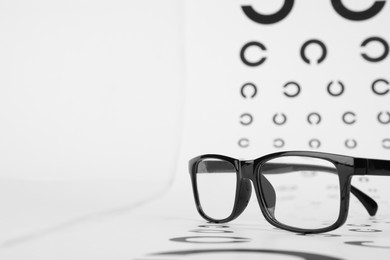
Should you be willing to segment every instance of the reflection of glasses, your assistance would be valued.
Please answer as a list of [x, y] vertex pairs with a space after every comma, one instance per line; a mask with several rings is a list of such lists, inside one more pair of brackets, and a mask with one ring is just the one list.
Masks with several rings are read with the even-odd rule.
[[300, 233], [318, 233], [331, 231], [343, 225], [347, 219], [350, 191], [361, 202], [371, 216], [375, 215], [378, 207], [376, 202], [363, 192], [351, 185], [351, 177], [357, 175], [375, 175], [390, 176], [390, 161], [373, 159], [357, 158], [347, 156], [315, 152], [291, 151], [271, 154], [252, 160], [243, 161], [220, 155], [207, 154], [196, 157], [189, 161], [189, 166], [196, 205], [199, 213], [206, 220], [217, 223], [225, 223], [238, 217], [246, 207], [250, 199], [252, 187], [250, 181], [253, 183], [261, 211], [268, 222], [279, 228]]

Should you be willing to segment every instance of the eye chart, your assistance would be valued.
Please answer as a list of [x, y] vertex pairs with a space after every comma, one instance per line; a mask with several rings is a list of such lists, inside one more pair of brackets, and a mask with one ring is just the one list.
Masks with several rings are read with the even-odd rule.
[[[256, 158], [270, 152], [289, 150], [307, 150], [331, 152], [366, 157], [390, 159], [389, 139], [390, 127], [389, 44], [390, 34], [388, 28], [390, 10], [387, 1], [287, 1], [186, 1], [186, 57], [187, 101], [185, 150], [189, 157], [205, 153], [218, 153], [241, 158]], [[381, 177], [375, 178], [361, 177], [353, 179], [353, 184], [377, 200], [380, 208], [377, 216], [371, 219], [363, 213], [355, 198], [351, 198], [351, 208], [348, 220], [343, 228], [334, 232], [317, 236], [290, 236], [286, 234], [271, 234], [263, 230], [250, 233], [259, 227], [257, 222], [242, 220], [237, 225], [199, 225], [188, 230], [187, 235], [171, 238], [172, 243], [180, 244], [181, 248], [176, 250], [162, 250], [154, 259], [161, 257], [175, 257], [179, 259], [233, 258], [244, 257], [264, 257], [268, 259], [362, 259], [374, 256], [378, 259], [387, 259], [389, 254], [389, 191], [390, 179]], [[286, 185], [284, 189], [293, 191], [294, 185]], [[242, 223], [253, 223], [244, 228]], [[259, 210], [256, 204], [252, 213]]]
[[[186, 1], [186, 66], [187, 108], [183, 156], [187, 159], [203, 153], [218, 153], [240, 158], [255, 158], [270, 152], [294, 149], [333, 152], [365, 157], [390, 158], [389, 139], [390, 90], [389, 85], [389, 32], [388, 28], [390, 9], [386, 1], [340, 1], [334, 0], [308, 1]], [[350, 213], [347, 222], [340, 229], [321, 235], [299, 235], [278, 230], [265, 223], [253, 198], [244, 214], [231, 223], [215, 224], [204, 222], [188, 202], [192, 201], [189, 182], [183, 158], [176, 184], [167, 199], [168, 204], [156, 202], [155, 207], [173, 210], [169, 214], [176, 214], [174, 224], [164, 226], [148, 222], [150, 231], [159, 227], [159, 245], [134, 259], [354, 259], [388, 259], [390, 252], [389, 230], [390, 224], [389, 191], [390, 179], [381, 177], [361, 177], [353, 180], [353, 184], [376, 200], [380, 206], [376, 217], [369, 217], [355, 198], [351, 197]], [[284, 186], [285, 191], [294, 192], [294, 184]], [[147, 213], [138, 212], [143, 220], [147, 221]]]
[[[188, 107], [186, 118], [187, 146], [193, 156], [204, 153], [219, 153], [246, 159], [259, 157], [267, 153], [288, 150], [310, 150], [386, 159], [390, 159], [390, 124], [389, 45], [390, 32], [387, 28], [390, 11], [389, 4], [384, 1], [359, 0], [299, 1], [275, 1], [187, 1], [186, 14], [187, 103]], [[390, 182], [387, 178], [375, 178], [362, 177], [353, 179], [353, 183], [372, 196], [377, 196], [384, 199], [389, 195], [387, 188]]]
[[390, 154], [390, 131], [389, 43], [389, 33], [387, 29], [389, 9], [385, 1], [287, 1], [214, 1], [206, 3], [187, 1], [187, 83], [189, 87], [189, 110], [188, 121], [194, 137], [199, 137], [193, 145], [196, 149], [231, 151], [242, 156], [258, 156], [266, 152], [291, 149], [318, 150], [386, 157]]

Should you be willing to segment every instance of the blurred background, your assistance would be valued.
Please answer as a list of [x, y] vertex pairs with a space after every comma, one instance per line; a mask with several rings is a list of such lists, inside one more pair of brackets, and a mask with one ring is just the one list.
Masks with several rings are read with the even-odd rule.
[[0, 1], [0, 68], [1, 72], [0, 87], [0, 243], [41, 230], [50, 229], [117, 211], [125, 211], [154, 197], [169, 187], [176, 167], [181, 129], [184, 86], [182, 21], [183, 9], [180, 1]]
[[[362, 0], [346, 0], [206, 1], [179, 0], [157, 1], [43, 1], [22, 1], [0, 1], [0, 248], [42, 233], [103, 215], [129, 211], [163, 194], [173, 183], [189, 188], [187, 162], [189, 158], [205, 153], [219, 153], [243, 159], [257, 158], [267, 153], [285, 150], [313, 150], [376, 158], [390, 159], [389, 29], [390, 9], [386, 1]], [[353, 182], [380, 202], [388, 202], [390, 180], [362, 177]]]

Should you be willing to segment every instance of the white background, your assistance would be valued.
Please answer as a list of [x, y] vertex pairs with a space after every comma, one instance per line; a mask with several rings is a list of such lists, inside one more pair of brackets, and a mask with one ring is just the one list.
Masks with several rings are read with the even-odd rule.
[[[252, 158], [277, 150], [272, 145], [273, 138], [283, 136], [288, 142], [286, 149], [307, 149], [307, 139], [318, 136], [323, 142], [322, 150], [364, 156], [388, 158], [389, 150], [383, 150], [378, 144], [389, 132], [388, 126], [378, 125], [375, 121], [376, 112], [389, 110], [389, 95], [378, 97], [372, 95], [369, 84], [374, 79], [388, 76], [389, 58], [377, 65], [365, 63], [359, 55], [361, 40], [378, 34], [389, 41], [388, 22], [390, 8], [387, 4], [377, 17], [362, 23], [351, 23], [338, 17], [328, 1], [296, 1], [292, 13], [284, 20], [274, 26], [262, 27], [245, 18], [240, 8], [244, 1], [186, 1], [185, 5], [180, 1], [84, 1], [65, 2], [39, 1], [1, 1], [0, 6], [0, 223], [0, 257], [6, 259], [165, 259], [149, 255], [154, 252], [209, 248], [233, 248], [231, 243], [213, 244], [223, 238], [206, 238], [211, 234], [204, 231], [204, 222], [197, 214], [193, 203], [187, 168], [188, 158], [203, 153], [220, 153], [241, 158]], [[368, 258], [388, 259], [388, 180], [370, 178], [368, 182], [357, 179], [357, 184], [380, 203], [380, 215], [375, 219], [369, 219], [356, 200], [351, 203], [351, 218], [343, 228], [333, 233], [337, 237], [304, 237], [274, 229], [262, 219], [255, 201], [251, 202], [246, 214], [228, 227], [229, 235], [249, 238], [246, 243], [232, 245], [242, 248], [289, 250], [317, 253], [348, 259]], [[326, 62], [320, 66], [308, 66], [299, 59], [299, 46], [310, 37], [323, 39], [329, 48]], [[240, 62], [238, 53], [244, 43], [252, 40], [264, 42], [268, 46], [266, 67], [249, 69]], [[348, 83], [346, 93], [338, 99], [329, 98], [324, 90], [327, 82], [341, 78]], [[289, 100], [282, 95], [282, 84], [293, 79], [302, 81], [303, 91], [299, 99]], [[259, 96], [253, 100], [243, 100], [238, 91], [245, 81], [255, 81], [259, 86]], [[270, 13], [279, 9], [283, 1], [250, 1], [257, 9]], [[340, 124], [340, 114], [347, 110], [357, 111], [359, 124], [349, 127]], [[272, 115], [281, 111], [290, 113], [292, 123], [280, 128], [272, 125]], [[305, 118], [309, 111], [321, 111], [325, 122], [316, 128], [306, 125]], [[175, 243], [170, 238], [203, 235], [208, 243]], [[256, 122], [246, 129], [238, 122], [243, 112], [252, 112]], [[359, 148], [352, 151], [342, 146], [344, 140], [351, 136], [359, 140]], [[345, 4], [358, 10], [369, 7], [373, 1], [350, 1]], [[167, 196], [143, 207], [146, 201], [162, 194], [175, 178], [175, 183]], [[380, 249], [344, 245], [349, 241], [367, 241]], [[236, 142], [243, 137], [250, 138], [250, 149], [241, 149]]]

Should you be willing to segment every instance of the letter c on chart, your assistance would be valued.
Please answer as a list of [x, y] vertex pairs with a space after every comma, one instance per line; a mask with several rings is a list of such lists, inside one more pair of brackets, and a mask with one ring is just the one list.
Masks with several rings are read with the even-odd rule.
[[317, 125], [321, 122], [321, 118], [322, 119], [320, 114], [315, 112], [310, 113], [307, 117], [307, 120], [309, 124], [313, 125]]
[[233, 231], [225, 230], [220, 230], [222, 229], [217, 230], [211, 229], [195, 229], [193, 230], [189, 230], [189, 232], [197, 233], [212, 234], [224, 234], [233, 233]]
[[349, 229], [349, 231], [357, 232], [370, 233], [375, 233], [382, 232], [382, 230], [374, 229], [367, 228], [367, 229], [360, 228], [357, 228], [353, 229]]
[[[390, 122], [390, 112], [386, 111], [387, 112], [382, 112], [378, 113], [377, 117], [378, 121], [382, 124], [389, 124]], [[386, 114], [387, 116], [384, 120], [384, 116], [382, 115]]]
[[261, 43], [259, 42], [253, 41], [245, 44], [242, 48], [240, 52], [240, 57], [243, 63], [249, 66], [253, 67], [258, 66], [264, 63], [266, 59], [266, 57], [262, 57], [257, 61], [249, 61], [246, 56], [245, 54], [248, 48], [252, 47], [254, 46], [259, 48], [260, 50], [265, 51], [267, 50], [265, 46]]
[[379, 37], [372, 37], [368, 38], [362, 42], [361, 47], [365, 47], [368, 44], [372, 42], [377, 42], [383, 45], [383, 52], [380, 56], [376, 57], [372, 57], [365, 53], [363, 53], [361, 54], [364, 59], [370, 62], [377, 62], [381, 61], [385, 59], [389, 53], [389, 46], [387, 42], [383, 39]]
[[[214, 244], [233, 243], [239, 243], [248, 242], [251, 240], [248, 238], [240, 237], [220, 236], [189, 236], [187, 237], [181, 237], [171, 238], [170, 241], [179, 242], [189, 243], [202, 244]], [[215, 241], [210, 241], [210, 239], [215, 239]]]
[[201, 224], [203, 225], [198, 225], [198, 227], [203, 228], [207, 228], [222, 229], [228, 228], [231, 226], [226, 225], [214, 224]]
[[311, 63], [309, 59], [307, 58], [306, 54], [306, 50], [309, 45], [315, 44], [319, 46], [321, 48], [322, 52], [321, 56], [317, 59], [317, 64], [319, 64], [323, 62], [326, 57], [327, 53], [327, 49], [325, 45], [322, 41], [316, 39], [312, 39], [307, 41], [306, 41], [301, 48], [300, 53], [301, 57], [304, 61], [305, 63], [309, 64]]
[[284, 147], [285, 143], [283, 139], [279, 138], [278, 138], [274, 140], [273, 143], [274, 147], [276, 148], [280, 148]]
[[311, 139], [309, 142], [310, 149], [311, 148], [318, 148], [322, 145], [321, 144], [320, 140], [316, 139]]
[[242, 97], [247, 98], [248, 98], [248, 94], [247, 96], [246, 91], [247, 93], [246, 89], [248, 88], [252, 89], [252, 95], [251, 93], [250, 98], [254, 98], [256, 96], [257, 92], [257, 88], [255, 84], [251, 83], [245, 83], [241, 88], [241, 93]]
[[241, 148], [245, 148], [249, 147], [249, 139], [245, 138], [241, 138], [238, 142], [238, 144]]
[[348, 242], [343, 242], [346, 244], [360, 246], [371, 248], [388, 249], [390, 249], [390, 246], [381, 246], [373, 244], [375, 242], [373, 241], [346, 241]]
[[[282, 87], [287, 90], [283, 92], [285, 96], [290, 97], [295, 97], [299, 95], [301, 91], [301, 88], [297, 82], [291, 81], [292, 82], [288, 82]], [[292, 90], [290, 91], [286, 88], [291, 88]]]
[[390, 149], [390, 138], [385, 138], [387, 139], [383, 139], [382, 142], [382, 147], [386, 149]]
[[240, 118], [240, 122], [241, 124], [246, 126], [251, 124], [253, 121], [253, 117], [252, 115], [248, 113], [245, 113], [241, 115]]
[[349, 20], [356, 21], [360, 21], [369, 19], [373, 17], [379, 13], [383, 8], [385, 4], [385, 1], [375, 1], [371, 7], [365, 10], [361, 11], [352, 11], [344, 6], [341, 0], [332, 0], [331, 2], [333, 7], [338, 14], [343, 17]]
[[259, 13], [253, 9], [251, 5], [243, 6], [241, 7], [246, 16], [251, 20], [257, 23], [262, 24], [273, 24], [278, 22], [282, 20], [290, 13], [292, 9], [294, 4], [294, 0], [285, 0], [283, 5], [281, 9], [277, 12], [273, 14], [267, 15], [266, 15]]
[[328, 84], [327, 89], [328, 93], [332, 96], [336, 97], [342, 95], [345, 90], [344, 84], [340, 81], [337, 81], [340, 87], [340, 90], [336, 92], [337, 91], [332, 90], [332, 88], [331, 88], [334, 82], [332, 81]]
[[276, 113], [273, 117], [273, 122], [277, 125], [281, 125], [285, 124], [287, 120], [287, 116], [283, 113]]
[[353, 139], [347, 139], [345, 142], [345, 146], [350, 149], [353, 149], [357, 147], [357, 141]]
[[350, 125], [354, 124], [356, 121], [356, 114], [354, 112], [348, 111], [343, 114], [342, 119], [345, 124]]
[[176, 251], [162, 252], [152, 254], [152, 256], [176, 256], [175, 258], [179, 257], [181, 259], [186, 256], [199, 255], [203, 254], [209, 258], [213, 258], [213, 256], [218, 256], [219, 253], [223, 255], [234, 253], [240, 253], [245, 259], [245, 253], [249, 253], [251, 255], [257, 254], [260, 259], [262, 259], [262, 255], [266, 257], [268, 255], [272, 255], [274, 259], [278, 259], [278, 255], [284, 258], [290, 258], [292, 257], [297, 259], [308, 260], [341, 260], [341, 258], [336, 258], [331, 256], [309, 253], [305, 252], [293, 251], [275, 250], [267, 249], [258, 249], [236, 248], [226, 248], [224, 249], [193, 249], [180, 251]]
[[383, 95], [387, 94], [390, 90], [390, 88], [388, 87], [385, 89], [381, 91], [377, 88], [378, 83], [382, 82], [383, 83], [387, 85], [388, 86], [389, 86], [389, 82], [387, 80], [383, 79], [379, 79], [375, 80], [372, 84], [372, 90], [375, 94], [379, 95]]

